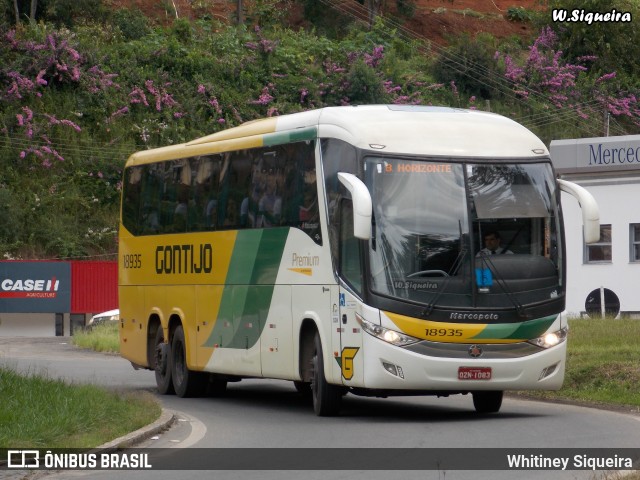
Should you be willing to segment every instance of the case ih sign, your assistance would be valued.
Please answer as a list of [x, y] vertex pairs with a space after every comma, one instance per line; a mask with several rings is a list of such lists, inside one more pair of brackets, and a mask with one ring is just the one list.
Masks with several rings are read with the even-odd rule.
[[69, 263], [63, 262], [1, 262], [0, 267], [0, 312], [15, 313], [69, 312], [71, 303], [71, 267]]

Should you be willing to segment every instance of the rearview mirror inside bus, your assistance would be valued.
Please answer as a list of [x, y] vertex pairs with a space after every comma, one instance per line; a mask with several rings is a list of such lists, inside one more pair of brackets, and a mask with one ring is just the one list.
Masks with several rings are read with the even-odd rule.
[[348, 189], [351, 194], [353, 206], [354, 237], [361, 239], [368, 240], [371, 236], [372, 198], [365, 184], [358, 178], [354, 175], [349, 173], [339, 172], [338, 177], [339, 181]]

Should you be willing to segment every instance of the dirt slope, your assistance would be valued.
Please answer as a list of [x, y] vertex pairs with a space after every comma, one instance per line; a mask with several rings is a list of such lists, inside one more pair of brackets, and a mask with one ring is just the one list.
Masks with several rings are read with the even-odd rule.
[[[498, 38], [504, 38], [512, 35], [529, 36], [533, 31], [529, 24], [506, 20], [507, 9], [513, 6], [523, 7], [530, 10], [541, 8], [538, 0], [415, 0], [415, 15], [404, 23], [404, 27], [414, 33], [441, 45], [446, 44], [449, 37], [465, 31], [473, 36], [481, 32], [487, 32]], [[169, 23], [177, 16], [183, 18], [197, 18], [207, 14], [226, 22], [231, 22], [235, 20], [237, 0], [104, 0], [113, 8], [138, 8], [148, 16], [161, 23]], [[393, 12], [397, 3], [393, 0], [382, 0], [382, 14]], [[293, 6], [291, 23], [296, 24], [302, 19], [300, 4]], [[363, 8], [356, 0], [330, 0], [356, 9]], [[251, 0], [242, 0], [245, 7], [251, 5]]]

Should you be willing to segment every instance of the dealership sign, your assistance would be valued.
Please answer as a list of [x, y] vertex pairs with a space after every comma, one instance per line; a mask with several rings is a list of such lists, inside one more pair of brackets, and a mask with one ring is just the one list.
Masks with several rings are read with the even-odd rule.
[[1, 262], [0, 267], [0, 312], [13, 313], [33, 313], [66, 312], [70, 311], [71, 297], [71, 268], [69, 263], [63, 262]]
[[553, 164], [559, 173], [585, 173], [589, 171], [616, 170], [640, 170], [640, 135], [628, 135], [626, 136], [589, 138], [551, 141], [550, 153]]

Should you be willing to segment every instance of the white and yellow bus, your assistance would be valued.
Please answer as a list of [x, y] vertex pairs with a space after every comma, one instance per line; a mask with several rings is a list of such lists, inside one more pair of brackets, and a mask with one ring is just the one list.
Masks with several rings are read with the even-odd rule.
[[[585, 242], [595, 241], [599, 234], [598, 206], [582, 188], [555, 178], [546, 146], [526, 128], [500, 115], [448, 108], [392, 105], [327, 108], [255, 121], [186, 143], [135, 153], [127, 161], [124, 174], [119, 243], [120, 353], [136, 367], [155, 370], [159, 392], [188, 396], [223, 392], [228, 382], [257, 377], [291, 380], [301, 392], [310, 392], [316, 415], [337, 415], [344, 393], [370, 396], [471, 394], [477, 412], [498, 412], [504, 390], [557, 389], [562, 385], [565, 367], [567, 324], [564, 316], [566, 280], [560, 189], [575, 195], [583, 209]], [[501, 244], [495, 255], [489, 254], [487, 236]]]

